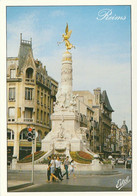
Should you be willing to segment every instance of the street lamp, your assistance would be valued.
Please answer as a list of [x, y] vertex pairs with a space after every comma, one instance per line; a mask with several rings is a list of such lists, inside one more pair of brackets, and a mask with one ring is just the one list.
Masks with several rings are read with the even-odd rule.
[[96, 122], [97, 121], [93, 120], [91, 122], [93, 129], [93, 152], [96, 150], [94, 149], [95, 147], [95, 134]]

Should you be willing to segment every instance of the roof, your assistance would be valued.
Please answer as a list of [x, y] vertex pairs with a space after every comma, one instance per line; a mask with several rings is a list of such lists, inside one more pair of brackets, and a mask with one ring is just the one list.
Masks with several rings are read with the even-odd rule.
[[30, 50], [32, 53], [32, 41], [22, 40], [22, 35], [21, 33], [20, 43], [20, 47], [18, 56], [19, 60], [19, 72], [23, 66], [29, 52]]
[[111, 112], [115, 112], [114, 111], [111, 106], [107, 95], [106, 91], [104, 90], [101, 95], [101, 102], [104, 103], [105, 107]]

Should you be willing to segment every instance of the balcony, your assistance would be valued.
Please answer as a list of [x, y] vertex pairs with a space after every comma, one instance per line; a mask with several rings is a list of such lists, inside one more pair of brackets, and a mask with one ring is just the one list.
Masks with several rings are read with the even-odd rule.
[[26, 78], [25, 81], [25, 83], [30, 84], [34, 84], [34, 79], [30, 78]]
[[24, 118], [24, 122], [32, 122], [35, 121], [31, 118]]
[[8, 122], [15, 122], [15, 118], [8, 118]]
[[15, 98], [9, 98], [9, 102], [15, 102], [16, 101]]

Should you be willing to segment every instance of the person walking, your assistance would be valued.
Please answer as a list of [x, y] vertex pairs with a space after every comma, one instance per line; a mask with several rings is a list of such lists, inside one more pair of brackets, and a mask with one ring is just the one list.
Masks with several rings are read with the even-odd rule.
[[68, 177], [68, 172], [69, 160], [68, 162], [69, 156], [67, 156], [64, 162], [64, 166], [65, 172], [63, 175], [63, 176], [66, 175], [66, 179], [70, 179]]
[[51, 168], [50, 170], [51, 164], [51, 156], [48, 157], [48, 162], [47, 175], [47, 182], [50, 182], [50, 180], [51, 170], [50, 172]]
[[51, 170], [50, 182], [52, 182], [53, 178], [56, 180], [58, 180], [58, 178], [54, 175], [55, 171], [55, 163], [54, 156], [52, 156], [51, 161], [51, 168], [50, 166]]
[[61, 171], [60, 166], [60, 161], [58, 155], [56, 161], [55, 159], [55, 164], [56, 170], [55, 174], [58, 178], [61, 182], [63, 180], [60, 174], [60, 169]]
[[73, 178], [76, 178], [74, 171], [75, 165], [74, 164], [74, 160], [71, 160], [70, 165], [70, 175], [72, 173], [73, 174]]
[[63, 177], [61, 169], [61, 166], [62, 162], [60, 157], [59, 160], [59, 174], [63, 180]]

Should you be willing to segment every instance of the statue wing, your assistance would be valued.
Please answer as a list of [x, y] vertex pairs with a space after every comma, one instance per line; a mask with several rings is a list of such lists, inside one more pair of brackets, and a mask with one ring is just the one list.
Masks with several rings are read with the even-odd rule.
[[68, 23], [67, 23], [65, 31], [65, 32], [67, 36], [68, 30]]
[[72, 31], [71, 29], [67, 34], [68, 40], [70, 38]]

